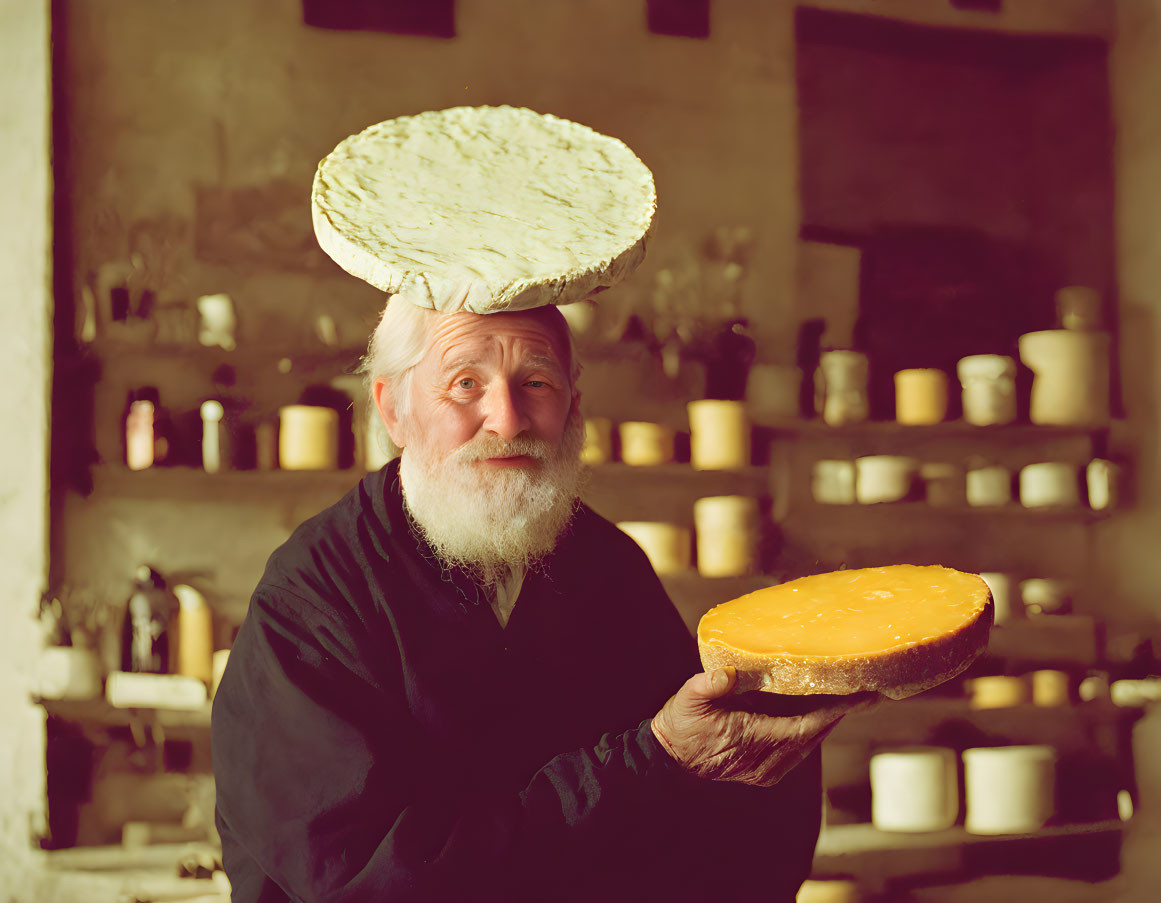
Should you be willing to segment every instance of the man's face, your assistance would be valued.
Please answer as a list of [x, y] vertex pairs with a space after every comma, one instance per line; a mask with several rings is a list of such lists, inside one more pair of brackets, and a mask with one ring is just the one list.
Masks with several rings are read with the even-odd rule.
[[388, 386], [376, 385], [376, 401], [394, 442], [403, 448], [400, 475], [407, 507], [440, 559], [471, 571], [487, 584], [496, 581], [510, 568], [526, 567], [550, 552], [573, 514], [582, 476], [579, 454], [584, 434], [577, 408], [579, 398], [569, 379], [567, 349], [543, 314], [516, 313], [491, 315], [455, 314], [437, 319], [426, 354], [412, 372], [405, 412], [396, 411]]
[[[520, 435], [559, 447], [570, 415], [574, 412], [577, 400], [568, 374], [567, 349], [541, 317], [526, 313], [481, 314], [459, 313], [438, 319], [426, 355], [414, 369], [410, 384], [408, 415], [401, 421], [402, 433], [395, 442], [403, 448], [418, 441], [428, 455], [444, 458], [468, 442], [483, 437], [509, 442]], [[477, 462], [483, 472], [512, 467], [533, 467], [536, 462], [529, 457], [504, 454]]]

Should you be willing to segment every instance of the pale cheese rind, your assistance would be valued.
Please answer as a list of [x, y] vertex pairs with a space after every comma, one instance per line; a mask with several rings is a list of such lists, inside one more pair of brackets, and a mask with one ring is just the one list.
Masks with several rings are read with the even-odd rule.
[[432, 310], [484, 313], [574, 302], [620, 282], [641, 263], [657, 202], [651, 172], [625, 144], [577, 123], [525, 109], [505, 106], [456, 108], [387, 120], [343, 141], [318, 165], [312, 193], [313, 220], [319, 244], [344, 270], [387, 292]]

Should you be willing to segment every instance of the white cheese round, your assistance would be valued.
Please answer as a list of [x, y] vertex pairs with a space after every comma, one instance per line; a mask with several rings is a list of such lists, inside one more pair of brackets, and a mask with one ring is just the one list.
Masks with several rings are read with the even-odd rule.
[[504, 106], [454, 108], [384, 121], [342, 141], [319, 165], [312, 190], [313, 221], [320, 246], [346, 271], [391, 294], [426, 308], [484, 313], [574, 302], [621, 281], [641, 262], [657, 201], [651, 172], [625, 144], [579, 124], [526, 109]]

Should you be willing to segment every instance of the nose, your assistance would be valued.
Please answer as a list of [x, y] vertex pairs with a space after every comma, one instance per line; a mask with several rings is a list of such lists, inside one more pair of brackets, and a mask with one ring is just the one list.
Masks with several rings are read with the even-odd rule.
[[506, 441], [510, 441], [530, 427], [531, 423], [523, 409], [519, 398], [507, 380], [496, 380], [488, 388], [485, 398], [485, 415], [483, 428], [494, 433]]

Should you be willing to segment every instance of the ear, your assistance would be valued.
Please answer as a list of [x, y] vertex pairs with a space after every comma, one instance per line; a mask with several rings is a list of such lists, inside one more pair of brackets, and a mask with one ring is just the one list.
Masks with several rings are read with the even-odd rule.
[[372, 395], [375, 406], [391, 440], [400, 449], [405, 448], [405, 429], [396, 409], [394, 388], [386, 379], [378, 378], [372, 382]]
[[570, 420], [575, 417], [580, 418], [580, 411], [581, 393], [579, 389], [574, 389], [568, 416]]

